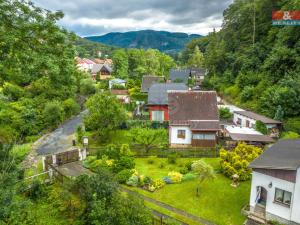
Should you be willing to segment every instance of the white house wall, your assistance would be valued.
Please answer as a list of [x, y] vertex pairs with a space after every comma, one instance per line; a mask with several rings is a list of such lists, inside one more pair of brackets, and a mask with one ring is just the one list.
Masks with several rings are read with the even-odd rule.
[[296, 180], [295, 190], [294, 193], [293, 202], [292, 215], [291, 220], [295, 222], [300, 223], [300, 168], [298, 168]]
[[255, 127], [256, 120], [252, 119], [249, 118], [236, 113], [234, 113], [234, 122], [236, 125], [239, 117], [241, 120], [241, 125], [242, 127], [246, 127], [246, 121], [247, 119], [250, 123], [250, 127]]
[[[292, 206], [294, 203], [293, 199], [290, 208], [276, 203], [274, 203], [275, 192], [275, 188], [278, 188], [292, 193], [292, 200], [294, 195], [294, 190], [295, 184], [287, 181], [270, 176], [266, 175], [253, 171], [251, 189], [250, 205], [253, 209], [254, 208], [256, 204], [255, 202], [257, 194], [257, 189], [255, 189], [259, 186], [263, 187], [267, 190], [266, 213], [274, 215], [290, 221], [291, 221]], [[271, 182], [272, 182], [272, 187], [270, 188], [268, 187]], [[299, 201], [297, 202], [298, 206], [299, 206]], [[300, 197], [298, 194], [298, 198]], [[300, 208], [298, 208], [299, 212]]]
[[[185, 144], [190, 145], [191, 143], [192, 134], [190, 128], [186, 126], [170, 126], [170, 130], [169, 131], [171, 144]], [[186, 134], [185, 139], [179, 138], [177, 138], [177, 131], [179, 130], [185, 130], [186, 132]]]
[[[239, 126], [246, 127], [246, 121], [248, 120], [250, 123], [250, 127], [253, 127], [254, 129], [256, 122], [256, 120], [250, 118], [239, 114], [238, 113], [234, 113], [234, 115], [233, 120], [235, 124], [238, 124], [238, 118], [242, 119], [241, 120], [241, 125]], [[277, 124], [266, 124], [267, 129], [270, 129], [274, 127], [277, 127]]]

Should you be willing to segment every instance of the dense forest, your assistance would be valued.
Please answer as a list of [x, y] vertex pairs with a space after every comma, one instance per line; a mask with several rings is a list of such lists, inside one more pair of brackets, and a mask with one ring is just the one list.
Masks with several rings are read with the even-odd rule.
[[100, 56], [98, 53], [101, 52], [101, 57], [105, 57], [106, 56], [111, 57], [111, 53], [115, 50], [119, 48], [118, 47], [105, 45], [103, 44], [87, 40], [88, 39], [82, 38], [77, 36], [77, 37], [74, 42], [76, 54], [77, 55], [80, 57], [84, 58], [96, 58]]
[[299, 1], [295, 0], [275, 0], [264, 0], [260, 1], [246, 0], [237, 0], [224, 11], [224, 18], [222, 29], [218, 32], [213, 32], [203, 38], [194, 40], [188, 44], [186, 48], [181, 55], [182, 62], [186, 62], [189, 55], [197, 45], [205, 55], [205, 66], [208, 70], [208, 75], [205, 83], [207, 88], [214, 88], [228, 100], [245, 108], [262, 113], [273, 118], [281, 119], [294, 118], [293, 123], [300, 122], [295, 118], [300, 116], [300, 34], [299, 27], [277, 26], [272, 26], [271, 16], [273, 10], [294, 10], [299, 9], [300, 5]]
[[125, 48], [157, 49], [158, 50], [169, 54], [173, 54], [178, 52], [182, 50], [187, 42], [200, 37], [200, 35], [196, 34], [176, 33], [164, 31], [144, 30], [139, 31], [133, 31], [121, 33], [119, 32], [110, 33], [100, 36], [90, 36], [85, 38], [92, 41], [98, 42], [109, 45]]

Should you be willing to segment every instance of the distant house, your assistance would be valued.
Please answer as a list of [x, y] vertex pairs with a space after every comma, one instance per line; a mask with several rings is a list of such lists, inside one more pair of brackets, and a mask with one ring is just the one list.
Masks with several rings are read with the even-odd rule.
[[168, 93], [166, 93], [170, 90], [187, 90], [188, 88], [185, 84], [181, 83], [157, 83], [159, 84], [154, 84], [149, 88], [148, 97], [148, 105], [150, 117], [151, 122], [152, 121], [166, 121], [169, 119], [168, 108]]
[[112, 94], [116, 95], [117, 99], [119, 99], [122, 103], [126, 104], [130, 103], [130, 97], [128, 91], [129, 90], [122, 90], [112, 89], [111, 92]]
[[277, 133], [281, 126], [282, 122], [260, 115], [250, 111], [235, 111], [233, 120], [235, 124], [240, 126], [245, 127], [255, 128], [255, 125], [257, 121], [260, 121], [264, 123], [270, 132], [271, 133]]
[[200, 85], [201, 86], [204, 80], [206, 74], [206, 70], [203, 68], [190, 68], [190, 72], [191, 76], [195, 78], [196, 84], [196, 85]]
[[281, 140], [268, 149], [259, 157], [250, 164], [250, 166], [253, 170], [252, 178], [250, 202], [250, 213], [248, 217], [250, 221], [256, 221], [260, 224], [265, 224], [265, 220], [276, 220], [282, 224], [291, 225], [300, 224], [300, 139], [287, 139], [285, 140]]
[[159, 76], [147, 75], [145, 76], [143, 76], [142, 81], [141, 92], [146, 93], [148, 93], [149, 89], [152, 84], [164, 82], [164, 77]]
[[111, 66], [112, 64], [112, 59], [104, 59], [96, 58], [92, 60], [97, 64], [107, 64]]
[[169, 80], [173, 83], [183, 83], [187, 84], [190, 77], [191, 77], [191, 73], [190, 69], [172, 69], [171, 71], [170, 69], [170, 73]]
[[244, 142], [248, 144], [260, 147], [263, 147], [268, 144], [275, 142], [274, 139], [267, 135], [264, 135], [257, 131], [251, 128], [232, 125], [225, 125], [224, 130], [223, 128], [224, 133], [224, 137], [227, 149], [228, 148], [235, 148], [239, 141], [240, 142]]
[[75, 59], [75, 63], [76, 63], [78, 69], [83, 71], [87, 71], [85, 72], [91, 71], [92, 68], [96, 63], [91, 60], [85, 58], [81, 59], [80, 57], [76, 57]]
[[126, 83], [126, 81], [121, 79], [115, 78], [117, 79], [113, 79], [109, 80], [109, 89], [112, 89], [114, 85], [123, 86], [125, 89]]
[[171, 147], [215, 147], [217, 143], [217, 133], [220, 129], [219, 124], [219, 118], [217, 104], [217, 97], [216, 92], [212, 91], [168, 91], [169, 113], [169, 143]]
[[91, 72], [93, 80], [94, 78], [95, 80], [98, 75], [99, 75], [100, 80], [102, 80], [109, 79], [111, 76], [112, 72], [112, 68], [107, 64], [94, 64], [92, 67]]

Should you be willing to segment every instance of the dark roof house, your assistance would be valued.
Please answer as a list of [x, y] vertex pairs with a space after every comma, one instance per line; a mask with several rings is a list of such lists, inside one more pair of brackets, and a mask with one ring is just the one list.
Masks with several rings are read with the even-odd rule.
[[268, 149], [259, 157], [253, 161], [250, 165], [251, 168], [263, 169], [267, 169], [290, 170], [297, 170], [300, 166], [300, 139], [282, 139], [273, 145]]
[[157, 83], [159, 84], [154, 84], [149, 88], [148, 97], [148, 105], [168, 105], [168, 91], [173, 90], [188, 90], [188, 88], [185, 84], [181, 83]]
[[250, 118], [255, 120], [258, 121], [258, 120], [263, 122], [265, 124], [281, 124], [282, 122], [269, 118], [259, 114], [257, 114], [251, 111], [235, 111], [234, 113]]
[[185, 83], [185, 84], [187, 83], [190, 76], [191, 76], [191, 72], [190, 69], [172, 69], [170, 72], [170, 76], [169, 78], [172, 82]]
[[164, 82], [164, 77], [158, 76], [146, 75], [148, 76], [143, 76], [142, 81], [141, 92], [148, 93], [149, 89], [151, 85], [157, 83]]
[[169, 115], [170, 125], [189, 125], [191, 130], [198, 130], [215, 131], [219, 130], [219, 119], [217, 103], [217, 96], [215, 91], [168, 91], [169, 111]]

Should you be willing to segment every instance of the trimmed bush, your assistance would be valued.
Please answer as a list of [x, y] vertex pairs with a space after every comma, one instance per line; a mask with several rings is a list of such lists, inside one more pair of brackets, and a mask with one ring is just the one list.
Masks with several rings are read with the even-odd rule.
[[188, 170], [189, 171], [193, 170], [192, 169], [192, 166], [193, 162], [191, 161], [187, 161], [189, 162], [186, 162], [185, 166]]
[[116, 175], [116, 177], [117, 181], [121, 184], [125, 184], [129, 179], [132, 176], [133, 172], [133, 171], [129, 169], [125, 169], [121, 171]]
[[137, 175], [133, 174], [128, 180], [126, 183], [129, 187], [130, 186], [137, 187], [139, 182], [139, 179]]
[[181, 168], [179, 172], [182, 174], [186, 174], [190, 171], [185, 167], [184, 167], [182, 168]]
[[172, 171], [168, 173], [168, 175], [170, 178], [173, 184], [174, 183], [180, 183], [182, 179], [183, 175], [181, 173], [173, 171]]

